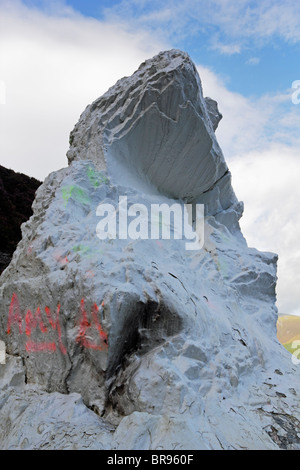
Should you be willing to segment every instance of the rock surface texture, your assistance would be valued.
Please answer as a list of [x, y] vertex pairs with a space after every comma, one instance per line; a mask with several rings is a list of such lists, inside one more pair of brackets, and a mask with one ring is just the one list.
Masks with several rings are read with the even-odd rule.
[[[239, 227], [243, 206], [237, 199], [231, 185], [231, 176], [215, 136], [215, 131], [221, 118], [215, 100], [203, 98], [200, 78], [188, 54], [172, 49], [146, 61], [131, 77], [121, 79], [100, 98], [86, 108], [70, 136], [69, 166], [48, 176], [37, 192], [31, 219], [22, 226], [22, 238], [9, 265], [0, 278], [0, 339], [6, 343], [6, 364], [0, 365], [0, 447], [7, 449], [300, 449], [299, 368], [276, 338], [277, 310], [275, 304], [276, 268], [277, 256], [248, 247]], [[125, 197], [127, 205], [174, 204], [197, 203], [205, 206], [204, 241], [198, 250], [187, 250], [183, 239], [126, 238], [119, 231], [117, 238], [100, 239], [96, 231], [99, 221], [98, 204], [112, 204], [121, 213], [120, 199]]]

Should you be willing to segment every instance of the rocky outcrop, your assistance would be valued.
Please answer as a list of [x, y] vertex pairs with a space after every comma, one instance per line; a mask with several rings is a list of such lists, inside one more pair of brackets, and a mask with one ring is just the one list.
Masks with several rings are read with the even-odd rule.
[[[85, 110], [70, 136], [69, 167], [49, 175], [37, 192], [31, 219], [22, 226], [22, 237], [9, 266], [1, 276], [0, 339], [6, 342], [9, 363], [2, 366], [0, 417], [5, 424], [0, 432], [2, 447], [51, 448], [166, 449], [262, 449], [299, 448], [299, 400], [298, 395], [299, 371], [276, 337], [276, 255], [249, 249], [238, 224], [244, 208], [232, 190], [230, 174], [214, 133], [221, 116], [214, 101], [203, 98], [200, 79], [188, 55], [173, 49], [144, 62], [132, 77], [124, 78]], [[194, 228], [197, 249], [188, 250], [184, 236], [179, 237], [175, 217], [166, 222], [165, 215], [149, 221], [152, 207], [158, 204], [181, 209], [189, 229]], [[150, 237], [152, 228], [170, 229], [170, 237]], [[205, 206], [204, 216], [186, 209], [189, 203]], [[19, 414], [16, 424], [11, 408], [12, 399]], [[48, 436], [57, 431], [61, 439], [52, 443]], [[17, 361], [19, 373], [14, 372], [13, 361]], [[85, 428], [91, 439], [82, 438]]]

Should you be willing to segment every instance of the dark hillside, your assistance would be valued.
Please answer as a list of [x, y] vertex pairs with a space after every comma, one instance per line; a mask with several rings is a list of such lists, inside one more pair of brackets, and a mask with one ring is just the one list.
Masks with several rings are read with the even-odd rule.
[[17, 244], [21, 238], [21, 231], [20, 227], [22, 223], [29, 219], [32, 214], [31, 208], [35, 195], [36, 190], [40, 186], [41, 182], [33, 178], [21, 173], [17, 173], [0, 165], [0, 275], [9, 263]]

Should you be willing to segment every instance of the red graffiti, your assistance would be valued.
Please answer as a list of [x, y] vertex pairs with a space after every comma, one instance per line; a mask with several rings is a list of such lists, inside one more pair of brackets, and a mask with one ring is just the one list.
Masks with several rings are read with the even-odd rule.
[[11, 326], [15, 323], [17, 323], [19, 328], [19, 333], [21, 334], [23, 333], [22, 320], [22, 315], [21, 317], [19, 302], [17, 294], [14, 293], [10, 304], [8, 318], [7, 329], [7, 333], [10, 334], [11, 332]]
[[[27, 340], [25, 346], [27, 352], [55, 352], [58, 348], [63, 355], [67, 354], [67, 350], [62, 340], [62, 334], [60, 320], [60, 311], [61, 307], [59, 303], [54, 314], [48, 306], [44, 308], [47, 325], [43, 319], [41, 308], [38, 306], [34, 313], [31, 309], [27, 309], [24, 319], [22, 316], [18, 297], [15, 292], [12, 297], [9, 309], [7, 327], [7, 334], [11, 334], [13, 326], [16, 325], [21, 336], [25, 332]], [[107, 333], [103, 330], [98, 318], [99, 314], [99, 309], [96, 303], [94, 303], [91, 312], [91, 320], [89, 323], [87, 312], [86, 312], [84, 299], [81, 299], [80, 308], [80, 314], [79, 331], [76, 340], [81, 346], [90, 349], [99, 350], [104, 350], [108, 348], [108, 340]], [[57, 342], [41, 341], [37, 342], [32, 339], [32, 334], [38, 327], [43, 335], [47, 335], [49, 331], [56, 332], [58, 338]], [[90, 336], [94, 331], [98, 337], [93, 341]], [[102, 301], [102, 307], [105, 305]], [[24, 326], [24, 321], [25, 319], [25, 329]]]
[[[87, 348], [96, 350], [100, 350], [107, 349], [108, 346], [107, 335], [102, 328], [100, 323], [98, 319], [98, 314], [99, 310], [98, 306], [94, 303], [91, 313], [91, 318], [92, 322], [90, 323], [87, 318], [87, 313], [85, 309], [85, 304], [84, 299], [81, 299], [80, 311], [81, 311], [80, 327], [78, 335], [76, 339], [76, 342]], [[88, 329], [92, 328], [96, 328], [98, 330], [98, 334], [100, 339], [100, 344], [91, 342], [87, 337], [86, 333]]]
[[33, 251], [33, 247], [34, 246], [30, 245], [29, 246], [27, 249], [27, 256], [31, 256]]
[[57, 308], [56, 317], [54, 318], [49, 307], [45, 306], [45, 310], [48, 321], [50, 324], [53, 330], [57, 330], [58, 335], [59, 347], [62, 353], [66, 354], [67, 351], [65, 347], [62, 343], [61, 336], [61, 328], [59, 318], [60, 308], [60, 304], [58, 304]]
[[25, 331], [26, 335], [30, 338], [26, 343], [25, 347], [27, 352], [50, 351], [56, 351], [56, 346], [55, 342], [40, 342], [38, 343], [31, 340], [31, 336], [32, 330], [35, 330], [38, 325], [42, 333], [47, 333], [48, 331], [47, 327], [44, 324], [42, 318], [40, 307], [38, 307], [34, 315], [31, 310], [27, 310], [25, 317]]
[[37, 324], [39, 324], [40, 330], [44, 333], [48, 332], [46, 327], [45, 327], [43, 322], [42, 320], [40, 307], [38, 307], [35, 314], [33, 315], [31, 311], [32, 310], [27, 310], [27, 312], [25, 316], [25, 323], [26, 327], [25, 331], [27, 336], [30, 336], [31, 334], [32, 329], [36, 329], [37, 328]]
[[53, 255], [55, 260], [60, 264], [63, 266], [67, 264], [69, 261], [67, 256], [62, 255], [60, 251], [58, 250], [56, 250]]
[[28, 340], [26, 343], [26, 351], [29, 352], [42, 352], [46, 351], [51, 352], [55, 352], [56, 350], [56, 346], [55, 342], [41, 342], [39, 343]]

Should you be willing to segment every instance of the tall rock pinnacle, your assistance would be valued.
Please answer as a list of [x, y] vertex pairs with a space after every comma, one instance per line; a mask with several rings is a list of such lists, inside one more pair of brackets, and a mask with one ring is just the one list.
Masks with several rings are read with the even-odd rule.
[[[91, 160], [101, 168], [106, 167], [117, 181], [124, 180], [124, 170], [131, 182], [135, 178], [150, 182], [162, 193], [175, 198], [193, 200], [213, 186], [227, 172], [227, 167], [215, 137], [213, 128], [218, 118], [216, 113], [208, 112], [202, 93], [201, 83], [196, 68], [187, 54], [177, 50], [170, 50], [144, 62], [132, 76], [121, 80], [105, 94], [86, 109], [70, 137], [71, 145], [68, 155], [69, 162], [76, 160]], [[214, 109], [211, 100], [209, 110]]]
[[[0, 341], [5, 343], [7, 359], [0, 369], [0, 448], [179, 449], [258, 449], [299, 448], [299, 370], [276, 337], [276, 255], [249, 249], [238, 224], [244, 208], [232, 189], [230, 173], [214, 133], [222, 117], [213, 98], [204, 98], [197, 70], [188, 55], [176, 49], [159, 54], [143, 63], [132, 76], [120, 80], [102, 96], [86, 108], [70, 135], [69, 166], [50, 174], [39, 188], [33, 206], [33, 216], [22, 227], [22, 238], [9, 265], [0, 278]], [[195, 240], [191, 249], [186, 242], [192, 232]]]

